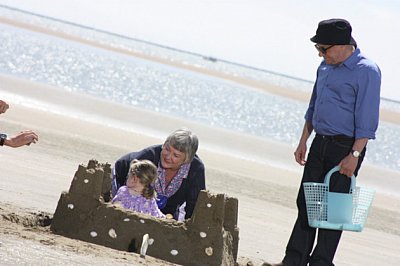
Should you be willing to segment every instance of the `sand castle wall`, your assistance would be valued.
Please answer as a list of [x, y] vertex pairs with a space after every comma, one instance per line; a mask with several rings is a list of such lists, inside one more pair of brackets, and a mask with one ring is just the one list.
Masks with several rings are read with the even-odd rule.
[[54, 233], [124, 251], [140, 253], [144, 237], [148, 237], [146, 254], [158, 258], [171, 262], [184, 265], [235, 265], [237, 257], [239, 236], [239, 230], [237, 226], [238, 210], [238, 199], [229, 197], [224, 194], [213, 194], [207, 191], [201, 191], [192, 218], [182, 222], [173, 220], [155, 218], [118, 207], [109, 203], [111, 184], [111, 171], [110, 164], [101, 164], [94, 160], [90, 160], [87, 166], [79, 165], [71, 184], [69, 191], [61, 194], [51, 225], [51, 229]]

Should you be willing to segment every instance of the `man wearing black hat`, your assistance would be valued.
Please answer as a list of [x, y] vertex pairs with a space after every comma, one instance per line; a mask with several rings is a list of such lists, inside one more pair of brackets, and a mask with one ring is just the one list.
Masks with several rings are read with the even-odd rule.
[[[328, 19], [320, 22], [316, 34], [311, 39], [323, 60], [318, 68], [317, 75], [309, 105], [305, 117], [305, 125], [297, 148], [294, 154], [296, 162], [304, 167], [302, 182], [318, 182], [322, 183], [327, 172], [335, 166], [340, 165], [340, 171], [335, 173], [331, 176], [330, 191], [348, 193], [350, 185], [350, 177], [357, 174], [366, 152], [366, 145], [369, 139], [375, 139], [375, 133], [378, 128], [380, 96], [381, 73], [377, 65], [362, 54], [351, 34], [352, 30], [350, 23], [343, 19]], [[317, 243], [313, 249], [317, 229], [309, 227], [308, 222], [303, 186], [301, 183], [297, 198], [298, 216], [286, 248], [285, 256], [282, 262], [277, 264], [264, 263], [265, 266], [272, 265], [296, 266], [317, 265], [334, 265], [333, 260], [341, 235], [342, 231], [334, 230], [318, 229]], [[314, 130], [315, 134], [306, 161], [307, 140]]]

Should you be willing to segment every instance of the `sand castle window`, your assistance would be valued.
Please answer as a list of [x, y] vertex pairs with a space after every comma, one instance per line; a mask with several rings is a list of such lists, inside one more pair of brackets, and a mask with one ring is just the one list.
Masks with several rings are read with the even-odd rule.
[[211, 247], [209, 247], [205, 249], [205, 252], [208, 256], [212, 256], [213, 254], [213, 248]]
[[170, 251], [171, 255], [175, 256], [178, 255], [178, 251], [176, 250], [172, 250]]
[[110, 237], [115, 239], [116, 237], [117, 239], [117, 235], [114, 229], [112, 228], [111, 228], [108, 233]]

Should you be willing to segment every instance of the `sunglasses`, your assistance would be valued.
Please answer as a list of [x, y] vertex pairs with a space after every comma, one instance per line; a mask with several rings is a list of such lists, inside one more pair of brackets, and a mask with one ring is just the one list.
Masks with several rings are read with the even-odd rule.
[[333, 47], [334, 46], [336, 45], [332, 45], [327, 47], [322, 47], [317, 44], [315, 44], [315, 48], [320, 52], [323, 54], [326, 54], [328, 50], [329, 49]]

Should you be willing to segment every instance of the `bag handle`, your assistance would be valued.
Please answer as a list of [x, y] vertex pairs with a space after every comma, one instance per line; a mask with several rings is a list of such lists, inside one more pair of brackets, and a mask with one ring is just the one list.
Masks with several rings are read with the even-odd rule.
[[[327, 186], [329, 191], [330, 182], [330, 178], [333, 173], [338, 171], [340, 170], [340, 166], [336, 166], [332, 168], [325, 176], [324, 182]], [[354, 173], [351, 178], [351, 184], [349, 194], [350, 192], [350, 191], [354, 191], [356, 186], [356, 179], [354, 175]]]

